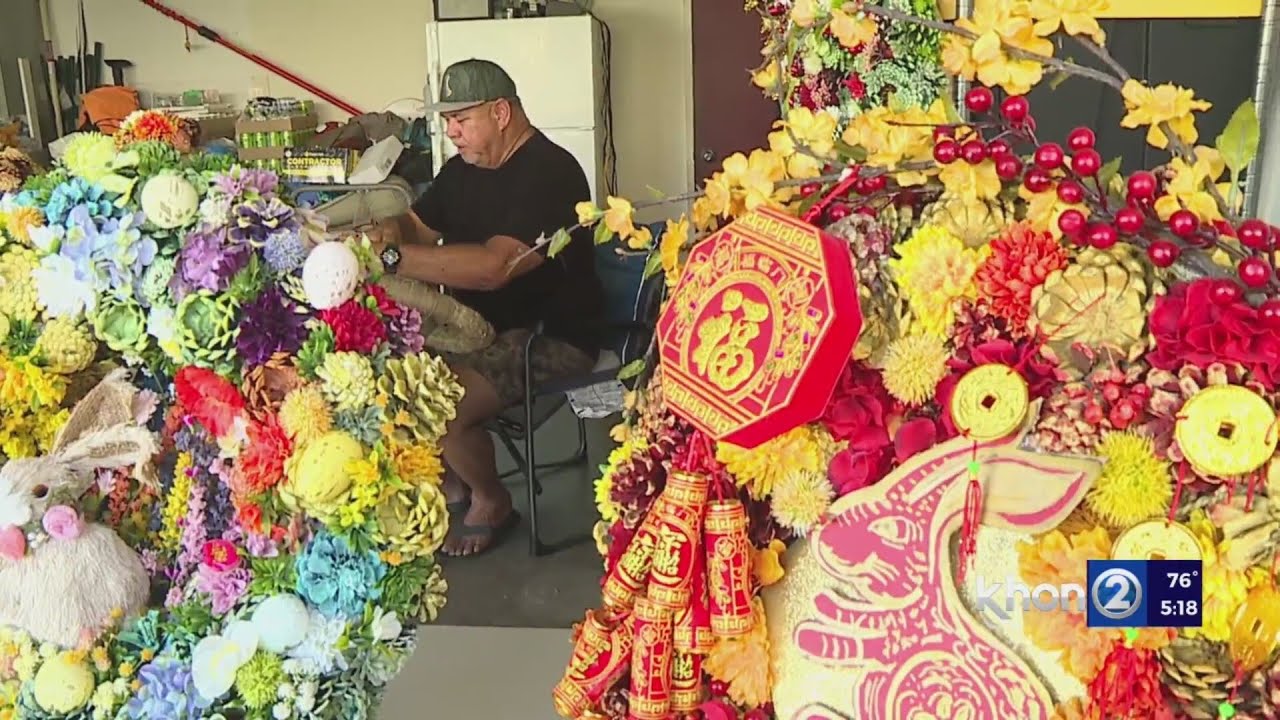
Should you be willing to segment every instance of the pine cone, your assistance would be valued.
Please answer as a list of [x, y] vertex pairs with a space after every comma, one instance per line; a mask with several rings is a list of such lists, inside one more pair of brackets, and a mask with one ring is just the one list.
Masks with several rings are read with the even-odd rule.
[[241, 389], [252, 412], [259, 417], [278, 412], [285, 397], [293, 390], [306, 384], [291, 363], [291, 356], [286, 353], [275, 353], [265, 364], [254, 367], [245, 374]]
[[377, 382], [378, 391], [389, 399], [388, 416], [393, 418], [402, 414], [408, 417], [406, 422], [396, 421], [410, 432], [415, 441], [436, 445], [445, 432], [446, 424], [456, 417], [456, 407], [463, 397], [464, 391], [456, 376], [441, 357], [422, 352], [387, 361], [385, 371]]
[[1220, 703], [1230, 700], [1237, 710], [1237, 717], [1262, 713], [1262, 695], [1257, 687], [1246, 678], [1245, 682], [1237, 681], [1226, 644], [1179, 635], [1172, 643], [1159, 651], [1165, 685], [1171, 694], [1171, 702], [1190, 720], [1218, 720]]

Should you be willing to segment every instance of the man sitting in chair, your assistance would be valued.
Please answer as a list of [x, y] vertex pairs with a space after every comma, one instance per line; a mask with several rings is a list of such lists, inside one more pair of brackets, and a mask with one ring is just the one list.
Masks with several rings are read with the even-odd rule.
[[469, 355], [448, 358], [466, 391], [441, 445], [447, 466], [446, 491], [452, 523], [443, 551], [454, 556], [479, 554], [503, 539], [519, 522], [509, 493], [499, 482], [493, 440], [485, 426], [507, 408], [523, 401], [525, 348], [534, 327], [541, 325], [545, 336], [536, 341], [531, 362], [534, 384], [592, 371], [598, 357], [603, 290], [595, 269], [591, 239], [579, 233], [554, 259], [528, 250], [543, 236], [577, 225], [576, 203], [592, 199], [586, 177], [576, 159], [530, 124], [509, 75], [495, 63], [474, 59], [456, 63], [445, 70], [439, 102], [427, 109], [442, 114], [447, 135], [459, 152], [445, 164], [424, 195], [406, 215], [381, 222], [369, 236], [388, 271], [409, 279], [447, 287], [455, 298], [478, 311], [494, 328], [497, 337], [490, 347]]

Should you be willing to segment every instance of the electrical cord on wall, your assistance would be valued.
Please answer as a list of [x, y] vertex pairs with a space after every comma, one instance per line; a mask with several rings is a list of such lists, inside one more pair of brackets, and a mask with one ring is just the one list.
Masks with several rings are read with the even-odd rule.
[[612, 95], [612, 34], [609, 25], [590, 10], [591, 0], [573, 0], [581, 11], [594, 19], [601, 27], [603, 62], [604, 123], [606, 136], [605, 146], [602, 150], [604, 155], [606, 175], [605, 179], [607, 195], [617, 195], [618, 189], [617, 154], [614, 133]]

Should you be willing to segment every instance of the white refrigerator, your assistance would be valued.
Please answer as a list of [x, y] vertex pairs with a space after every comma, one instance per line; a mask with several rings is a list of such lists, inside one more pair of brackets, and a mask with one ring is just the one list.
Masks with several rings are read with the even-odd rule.
[[[450, 63], [473, 58], [489, 60], [503, 67], [512, 78], [532, 123], [553, 141], [569, 150], [584, 168], [597, 205], [603, 202], [607, 192], [607, 148], [605, 36], [603, 26], [590, 15], [556, 17], [432, 22], [427, 24], [428, 80], [425, 95], [433, 101], [438, 98], [440, 78]], [[438, 116], [433, 119], [432, 150], [436, 172], [457, 152], [445, 135]]]

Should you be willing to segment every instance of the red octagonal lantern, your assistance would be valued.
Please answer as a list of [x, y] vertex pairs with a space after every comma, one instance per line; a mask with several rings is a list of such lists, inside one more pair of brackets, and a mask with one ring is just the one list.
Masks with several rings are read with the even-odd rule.
[[697, 245], [657, 324], [665, 400], [675, 412], [715, 439], [750, 448], [821, 416], [863, 327], [853, 263], [848, 244], [776, 209], [759, 209], [724, 228]]

